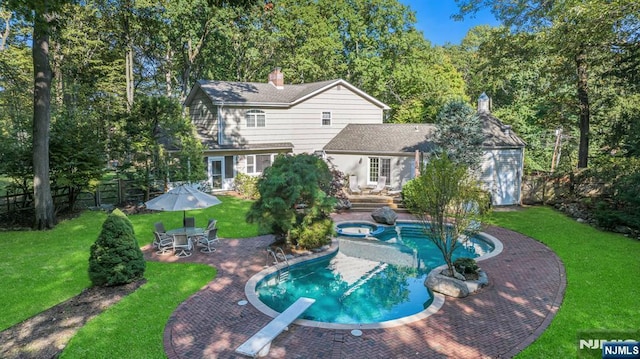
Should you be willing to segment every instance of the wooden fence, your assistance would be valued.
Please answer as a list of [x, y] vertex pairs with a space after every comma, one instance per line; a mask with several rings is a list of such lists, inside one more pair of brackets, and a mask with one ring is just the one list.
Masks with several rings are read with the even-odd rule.
[[[146, 192], [136, 186], [132, 181], [118, 180], [101, 182], [95, 191], [83, 191], [79, 193], [73, 209], [114, 207], [113, 206], [124, 203], [139, 203], [144, 201]], [[0, 198], [0, 216], [13, 215], [19, 215], [33, 211], [33, 193], [13, 192], [9, 191]], [[70, 189], [66, 187], [52, 188], [52, 197], [57, 211], [69, 208], [69, 193]], [[150, 198], [163, 192], [155, 190], [150, 192]], [[155, 182], [150, 188], [161, 188], [164, 186], [156, 187]]]

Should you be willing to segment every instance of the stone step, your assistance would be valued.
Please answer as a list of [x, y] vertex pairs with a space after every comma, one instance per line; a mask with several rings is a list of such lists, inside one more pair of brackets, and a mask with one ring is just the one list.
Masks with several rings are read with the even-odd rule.
[[398, 213], [409, 213], [404, 207], [401, 198], [397, 196], [394, 197], [381, 195], [356, 195], [348, 197], [352, 205], [351, 211], [358, 212], [369, 212], [382, 207], [387, 206]]
[[[370, 212], [376, 209], [383, 207], [382, 205], [376, 204], [364, 204], [360, 203], [358, 204], [352, 204], [352, 206], [350, 210], [356, 212]], [[397, 213], [409, 213], [409, 212], [406, 208], [398, 206], [387, 206], [396, 212]]]
[[[357, 207], [353, 208], [353, 207], [347, 211], [354, 212], [372, 212], [372, 209], [366, 208], [359, 208]], [[401, 213], [405, 213], [410, 214], [410, 212], [408, 210], [404, 209], [393, 209], [394, 211], [395, 212], [399, 214]]]
[[402, 199], [399, 197], [377, 196], [368, 196], [365, 195], [361, 196], [352, 196], [348, 199], [353, 203], [377, 203], [382, 204], [401, 203]]

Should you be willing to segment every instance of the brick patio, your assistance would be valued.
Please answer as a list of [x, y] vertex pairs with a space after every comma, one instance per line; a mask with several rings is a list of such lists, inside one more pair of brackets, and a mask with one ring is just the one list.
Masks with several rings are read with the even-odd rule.
[[[501, 255], [480, 262], [481, 267], [488, 273], [490, 284], [478, 294], [462, 299], [447, 298], [442, 308], [431, 317], [409, 324], [392, 328], [364, 330], [361, 337], [352, 336], [348, 330], [324, 329], [293, 325], [274, 340], [268, 358], [458, 358], [508, 358], [515, 355], [535, 340], [550, 323], [562, 301], [566, 284], [565, 271], [560, 259], [547, 247], [532, 239], [512, 231], [491, 226], [484, 231], [502, 241], [504, 249]], [[266, 260], [264, 248], [272, 242], [271, 236], [241, 239], [222, 239], [215, 253], [208, 255], [197, 252], [192, 257], [179, 259], [172, 256], [157, 257], [147, 248], [144, 255], [150, 260], [199, 262], [211, 265], [219, 270], [216, 278], [179, 306], [169, 319], [164, 334], [164, 347], [168, 358], [240, 358], [234, 350], [272, 319], [250, 305], [240, 306], [237, 301], [245, 299], [244, 285], [251, 276], [263, 269]], [[334, 216], [335, 221], [370, 219], [369, 213], [348, 213]], [[400, 219], [410, 219], [409, 215], [399, 214]]]

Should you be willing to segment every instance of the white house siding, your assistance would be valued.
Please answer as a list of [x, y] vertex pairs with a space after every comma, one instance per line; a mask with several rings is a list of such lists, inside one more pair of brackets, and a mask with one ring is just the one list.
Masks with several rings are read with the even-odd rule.
[[363, 188], [374, 185], [368, 182], [368, 170], [369, 172], [368, 157], [391, 158], [391, 169], [390, 167], [391, 176], [389, 186], [392, 189], [399, 189], [404, 181], [413, 178], [415, 173], [414, 166], [415, 159], [414, 154], [408, 154], [405, 156], [378, 154], [340, 154], [328, 153], [326, 158], [347, 176], [357, 176], [358, 184]]
[[217, 133], [217, 125], [215, 120], [217, 117], [216, 115], [217, 109], [211, 102], [207, 95], [202, 90], [198, 90], [198, 92], [195, 96], [189, 107], [189, 113], [194, 126], [199, 129], [201, 133], [205, 133], [212, 138], [216, 139]]
[[485, 151], [482, 169], [481, 179], [487, 189], [492, 195], [492, 204], [498, 206], [520, 204], [520, 196], [523, 162], [523, 149], [494, 149]]
[[[226, 122], [224, 127], [226, 144], [249, 144], [287, 142], [294, 144], [294, 153], [312, 153], [317, 150], [321, 150], [333, 137], [349, 123], [383, 123], [383, 110], [377, 106], [343, 86], [334, 86], [328, 90], [290, 108], [257, 107], [251, 108], [264, 111], [266, 115], [266, 126], [247, 128], [244, 116], [246, 108], [223, 107], [221, 113]], [[331, 126], [322, 126], [322, 112], [331, 112]]]
[[[492, 204], [498, 206], [519, 204], [522, 173], [523, 149], [494, 149], [485, 151], [480, 178], [485, 187], [492, 195]], [[362, 188], [373, 185], [368, 182], [368, 158], [373, 156], [391, 158], [391, 173], [390, 188], [399, 189], [402, 183], [414, 177], [415, 171], [415, 158], [413, 153], [406, 156], [386, 156], [382, 154], [342, 154], [328, 153], [326, 158], [347, 176], [357, 176], [358, 183]]]

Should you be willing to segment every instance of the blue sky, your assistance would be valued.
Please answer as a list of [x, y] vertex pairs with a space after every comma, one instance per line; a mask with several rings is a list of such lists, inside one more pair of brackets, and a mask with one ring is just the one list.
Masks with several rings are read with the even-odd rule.
[[425, 38], [429, 40], [433, 45], [443, 45], [448, 42], [458, 45], [465, 36], [469, 29], [475, 26], [485, 24], [495, 26], [500, 24], [488, 10], [484, 10], [475, 15], [475, 19], [468, 16], [462, 21], [454, 21], [450, 16], [458, 12], [458, 8], [454, 0], [400, 0], [401, 3], [409, 6], [416, 13], [417, 21], [416, 27], [424, 33]]

